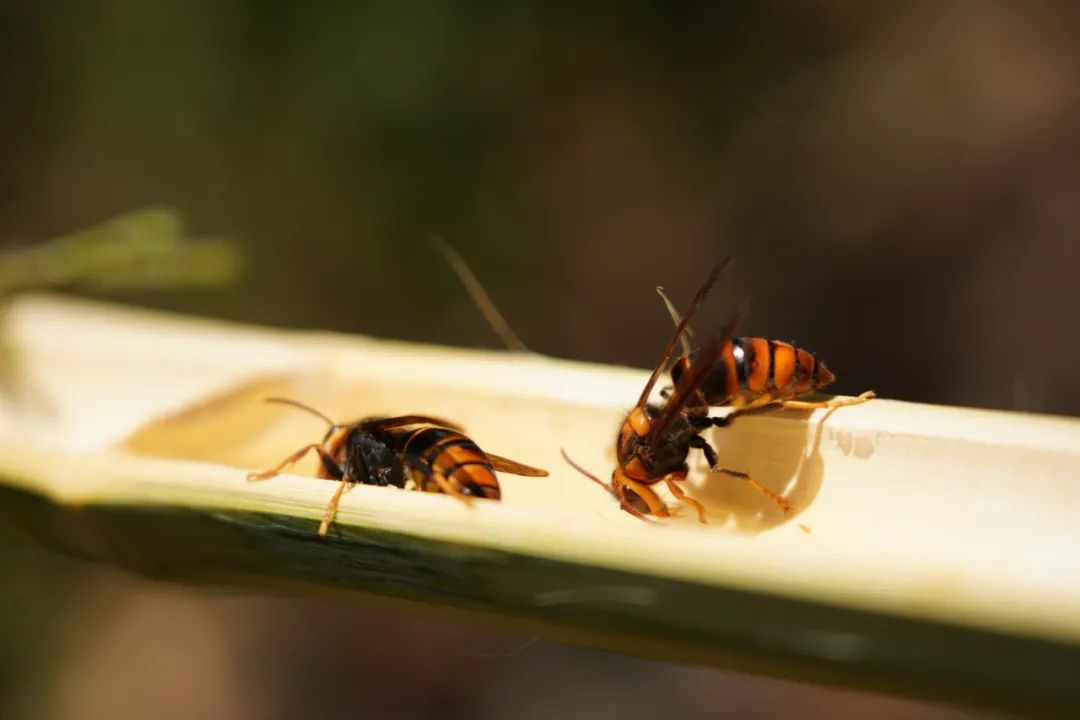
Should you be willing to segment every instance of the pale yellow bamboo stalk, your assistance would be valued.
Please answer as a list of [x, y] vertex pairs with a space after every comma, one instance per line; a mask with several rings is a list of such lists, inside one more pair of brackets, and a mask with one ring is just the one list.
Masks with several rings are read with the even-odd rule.
[[[715, 522], [700, 527], [691, 511], [666, 524], [644, 524], [619, 511], [608, 495], [565, 465], [560, 448], [604, 478], [610, 473], [615, 430], [645, 381], [644, 371], [583, 364], [518, 353], [483, 352], [323, 334], [254, 329], [38, 296], [20, 300], [9, 315], [6, 331], [23, 356], [27, 383], [44, 401], [33, 409], [8, 403], [0, 414], [0, 472], [7, 489], [34, 506], [28, 525], [59, 546], [155, 575], [238, 584], [285, 582], [302, 592], [345, 590], [449, 607], [487, 618], [498, 616], [558, 637], [682, 660], [988, 703], [1052, 709], [1080, 698], [1080, 689], [1059, 681], [1080, 669], [1080, 422], [1071, 419], [931, 406], [883, 400], [827, 413], [784, 412], [746, 419], [710, 436], [727, 466], [743, 469], [792, 499], [797, 511], [787, 518], [746, 485], [695, 466], [691, 485]], [[486, 450], [551, 470], [551, 478], [501, 477], [505, 501], [466, 508], [448, 497], [362, 486], [345, 495], [337, 518], [341, 537], [319, 540], [314, 533], [333, 485], [310, 478], [311, 464], [267, 482], [245, 483], [246, 469], [266, 467], [323, 432], [320, 420], [260, 401], [271, 394], [295, 397], [339, 419], [418, 412], [454, 419]], [[1019, 653], [1029, 665], [1010, 665]]]

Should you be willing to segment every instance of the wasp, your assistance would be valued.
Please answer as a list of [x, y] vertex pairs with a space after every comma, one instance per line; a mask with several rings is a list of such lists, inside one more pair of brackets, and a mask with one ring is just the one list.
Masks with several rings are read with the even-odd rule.
[[320, 458], [318, 478], [339, 481], [338, 487], [328, 503], [319, 530], [319, 535], [325, 537], [334, 518], [343, 492], [352, 484], [407, 487], [420, 491], [445, 493], [469, 505], [474, 498], [500, 500], [501, 492], [495, 472], [500, 471], [522, 476], [539, 477], [547, 476], [549, 472], [483, 451], [459, 426], [443, 419], [422, 415], [405, 415], [390, 417], [372, 417], [345, 424], [338, 423], [310, 406], [286, 398], [269, 398], [267, 402], [289, 405], [311, 413], [328, 423], [328, 429], [321, 442], [305, 445], [271, 469], [248, 474], [248, 480], [261, 480], [274, 477], [313, 450]]
[[[867, 391], [854, 398], [828, 401], [801, 401], [794, 398], [821, 390], [836, 381], [835, 375], [812, 353], [794, 344], [760, 337], [734, 337], [721, 351], [712, 370], [698, 390], [701, 399], [708, 406], [726, 406], [734, 409], [725, 417], [728, 425], [741, 414], [767, 409], [831, 409], [859, 404], [875, 397], [874, 391]], [[672, 382], [677, 383], [682, 375], [690, 369], [696, 354], [690, 347], [691, 332], [687, 324], [681, 337], [684, 352], [674, 363], [670, 371]], [[681, 318], [662, 288], [657, 287], [658, 292], [677, 326]], [[672, 391], [666, 388], [661, 394], [666, 395]]]
[[[706, 522], [704, 506], [687, 496], [679, 485], [688, 475], [687, 459], [692, 449], [701, 450], [712, 470], [743, 479], [787, 513], [792, 509], [787, 499], [753, 480], [748, 473], [719, 467], [716, 452], [700, 433], [710, 427], [728, 427], [740, 413], [770, 405], [807, 408], [834, 407], [866, 401], [872, 392], [851, 400], [828, 403], [799, 402], [789, 399], [824, 386], [834, 377], [813, 355], [788, 344], [756, 338], [736, 338], [733, 334], [749, 303], [744, 299], [723, 323], [698, 350], [692, 351], [686, 338], [690, 321], [722, 273], [732, 264], [731, 257], [717, 263], [683, 315], [671, 311], [677, 327], [634, 407], [630, 410], [616, 437], [617, 466], [608, 485], [563, 456], [578, 471], [605, 487], [617, 500], [623, 509], [640, 518], [671, 514], [652, 486], [662, 481], [677, 499], [696, 508], [700, 522]], [[672, 388], [662, 393], [663, 404], [649, 403], [649, 397], [681, 340], [685, 351], [671, 366]], [[709, 416], [709, 406], [726, 404], [737, 408], [725, 416]]]

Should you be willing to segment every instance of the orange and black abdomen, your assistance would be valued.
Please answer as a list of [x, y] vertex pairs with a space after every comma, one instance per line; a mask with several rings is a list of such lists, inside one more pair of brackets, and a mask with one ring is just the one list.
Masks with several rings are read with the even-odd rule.
[[434, 489], [431, 473], [440, 473], [457, 490], [466, 495], [498, 500], [501, 496], [500, 487], [491, 463], [483, 451], [470, 439], [459, 432], [447, 428], [428, 426], [415, 430], [408, 434], [403, 447], [406, 462], [413, 471], [420, 474], [425, 480], [423, 489]]
[[[737, 337], [725, 346], [716, 361], [714, 369], [701, 388], [707, 405], [744, 405], [764, 397], [784, 399], [819, 390], [833, 381], [835, 376], [812, 354], [788, 343], [758, 337]], [[690, 366], [684, 356], [673, 366], [672, 375], [674, 381]]]

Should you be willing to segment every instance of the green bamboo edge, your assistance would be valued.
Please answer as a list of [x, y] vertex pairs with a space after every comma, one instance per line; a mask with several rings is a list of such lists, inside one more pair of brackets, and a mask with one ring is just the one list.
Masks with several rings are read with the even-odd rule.
[[401, 608], [452, 617], [529, 634], [651, 658], [900, 695], [988, 709], [1065, 716], [1080, 705], [1080, 647], [716, 587], [339, 524], [330, 540], [317, 537], [315, 521], [280, 515], [168, 506], [95, 505], [78, 508], [58, 506], [40, 495], [10, 486], [0, 488], [0, 511], [31, 540], [62, 553], [115, 566], [157, 580], [245, 590], [387, 602]]

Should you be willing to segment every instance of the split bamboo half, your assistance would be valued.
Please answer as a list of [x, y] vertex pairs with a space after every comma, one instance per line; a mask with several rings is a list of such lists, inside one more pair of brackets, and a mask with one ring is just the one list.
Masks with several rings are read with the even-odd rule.
[[[880, 400], [831, 412], [780, 412], [747, 418], [708, 435], [727, 467], [751, 471], [756, 479], [791, 498], [796, 511], [787, 517], [747, 485], [692, 463], [690, 489], [709, 511], [710, 524], [700, 525], [690, 510], [667, 522], [643, 523], [620, 511], [608, 495], [565, 464], [560, 449], [604, 479], [611, 473], [615, 432], [646, 379], [644, 371], [563, 361], [529, 354], [464, 350], [354, 337], [250, 328], [38, 295], [17, 301], [4, 317], [18, 384], [5, 397], [0, 419], [0, 521], [17, 524], [31, 541], [156, 578], [300, 594], [328, 594], [459, 616], [538, 635], [654, 657], [996, 708], [1066, 714], [1080, 703], [1080, 421]], [[268, 482], [246, 482], [246, 471], [265, 468], [324, 433], [320, 420], [261, 400], [274, 395], [296, 398], [342, 420], [382, 414], [422, 413], [454, 419], [485, 449], [552, 472], [546, 479], [502, 475], [503, 501], [463, 505], [450, 497], [360, 486], [346, 493], [330, 538], [315, 533], [333, 484], [314, 478], [311, 460]]]

